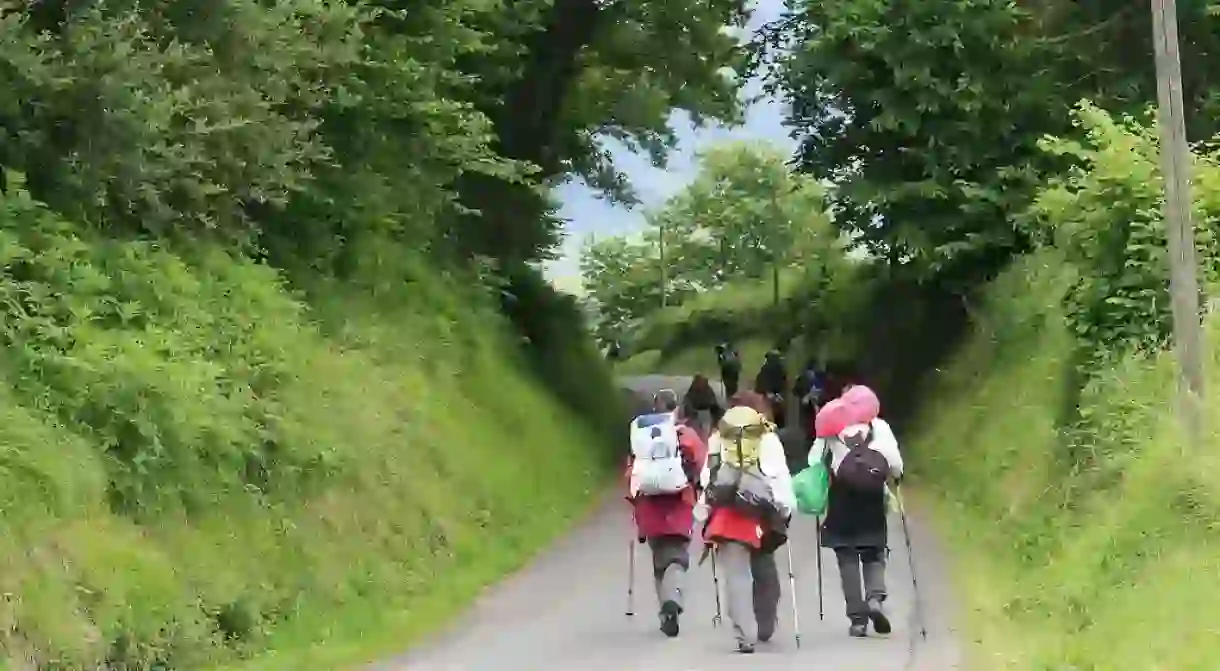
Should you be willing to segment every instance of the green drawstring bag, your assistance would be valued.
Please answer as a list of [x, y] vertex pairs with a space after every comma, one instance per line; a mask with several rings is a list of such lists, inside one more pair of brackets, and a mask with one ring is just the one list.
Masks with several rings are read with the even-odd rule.
[[825, 463], [820, 459], [815, 461], [794, 476], [792, 483], [798, 511], [808, 515], [822, 515], [826, 510], [829, 486], [829, 475]]

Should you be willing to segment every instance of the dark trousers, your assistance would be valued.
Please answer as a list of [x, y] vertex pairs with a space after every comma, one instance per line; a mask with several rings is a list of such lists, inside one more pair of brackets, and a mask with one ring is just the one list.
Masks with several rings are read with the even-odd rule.
[[841, 579], [842, 589], [845, 597], [847, 617], [854, 622], [864, 621], [868, 615], [867, 601], [873, 599], [883, 602], [886, 598], [885, 573], [885, 548], [836, 548], [835, 552]]
[[738, 390], [740, 372], [727, 371], [722, 368], [721, 375], [725, 390], [726, 400], [736, 394]]

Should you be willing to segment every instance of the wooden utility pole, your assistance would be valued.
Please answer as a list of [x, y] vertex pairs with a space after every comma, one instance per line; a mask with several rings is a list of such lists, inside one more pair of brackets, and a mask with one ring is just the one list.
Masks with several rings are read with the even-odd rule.
[[658, 225], [659, 235], [660, 263], [661, 299], [661, 308], [667, 307], [667, 274], [666, 259], [665, 236], [665, 224], [662, 220]]
[[773, 261], [772, 265], [773, 283], [773, 304], [778, 306], [780, 302], [780, 277], [778, 256], [777, 252], [773, 251]]
[[1190, 152], [1186, 136], [1175, 0], [1151, 0], [1155, 49], [1161, 145], [1161, 161], [1165, 187], [1164, 211], [1170, 264], [1170, 285], [1175, 353], [1179, 364], [1180, 409], [1189, 437], [1197, 442], [1201, 438], [1204, 383], [1203, 348], [1194, 232], [1191, 220]]
[[773, 188], [772, 193], [772, 210], [771, 215], [773, 219], [764, 229], [768, 234], [768, 241], [767, 245], [771, 252], [773, 295], [773, 305], [778, 306], [780, 301], [779, 273], [780, 257], [777, 241], [778, 236], [776, 229], [784, 218], [783, 209], [779, 200], [779, 194]]
[[727, 241], [723, 230], [722, 228], [719, 242], [720, 250], [720, 282], [727, 282], [728, 276], [727, 274], [728, 260]]

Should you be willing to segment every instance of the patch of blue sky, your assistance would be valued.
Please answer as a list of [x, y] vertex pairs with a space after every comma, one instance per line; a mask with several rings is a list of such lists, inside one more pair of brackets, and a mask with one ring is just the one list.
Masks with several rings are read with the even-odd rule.
[[[555, 193], [562, 205], [559, 215], [566, 221], [560, 258], [545, 265], [546, 276], [559, 288], [575, 293], [580, 291], [579, 266], [579, 250], [590, 236], [602, 237], [629, 234], [641, 230], [645, 224], [644, 211], [657, 206], [686, 186], [698, 172], [698, 154], [706, 146], [727, 140], [751, 140], [768, 142], [788, 150], [794, 149], [796, 144], [785, 125], [786, 111], [784, 103], [776, 97], [764, 94], [761, 80], [756, 78], [746, 82], [742, 95], [746, 100], [755, 99], [747, 108], [743, 124], [735, 127], [713, 125], [694, 127], [688, 114], [676, 110], [668, 121], [678, 136], [678, 143], [664, 168], [654, 167], [647, 156], [632, 152], [619, 142], [608, 139], [604, 143], [612, 154], [616, 166], [628, 176], [642, 203], [633, 209], [611, 202], [578, 180], [570, 180], [557, 187]], [[746, 31], [751, 31], [765, 23], [779, 18], [784, 10], [784, 0], [756, 0], [752, 3], [754, 12]]]

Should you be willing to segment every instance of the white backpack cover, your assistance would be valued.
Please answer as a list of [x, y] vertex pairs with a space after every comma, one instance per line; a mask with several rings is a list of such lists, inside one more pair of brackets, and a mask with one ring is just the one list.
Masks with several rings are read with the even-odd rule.
[[688, 486], [687, 476], [683, 468], [676, 421], [673, 412], [638, 416], [631, 424], [631, 447], [634, 459], [630, 476], [630, 492], [632, 496], [648, 496], [678, 493]]

